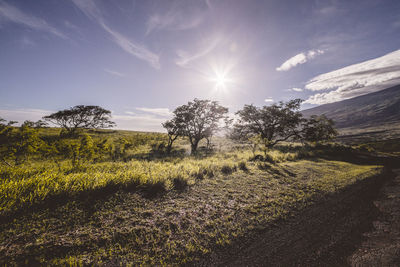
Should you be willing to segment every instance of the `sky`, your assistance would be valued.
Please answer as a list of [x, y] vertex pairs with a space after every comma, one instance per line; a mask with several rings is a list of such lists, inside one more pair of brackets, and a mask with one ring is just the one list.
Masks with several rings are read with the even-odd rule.
[[50, 113], [77, 105], [98, 105], [112, 111], [112, 117], [120, 129], [148, 131], [162, 131], [161, 123], [168, 119], [176, 107], [196, 98], [217, 100], [233, 113], [242, 108], [244, 104], [267, 105], [296, 98], [304, 99], [302, 109], [337, 101], [384, 89], [400, 83], [400, 1], [396, 0], [337, 0], [267, 1], [245, 0], [122, 0], [118, 1], [96, 0], [0, 0], [0, 117], [9, 120], [37, 120]]

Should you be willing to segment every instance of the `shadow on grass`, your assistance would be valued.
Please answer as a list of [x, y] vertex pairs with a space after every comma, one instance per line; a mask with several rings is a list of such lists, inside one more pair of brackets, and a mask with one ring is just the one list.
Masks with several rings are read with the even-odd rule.
[[154, 199], [163, 196], [167, 191], [165, 183], [159, 180], [158, 182], [145, 184], [141, 184], [133, 182], [126, 185], [110, 184], [104, 187], [93, 190], [83, 191], [73, 194], [64, 193], [47, 197], [42, 201], [18, 207], [10, 211], [4, 212], [0, 215], [0, 223], [7, 223], [18, 217], [35, 213], [45, 209], [54, 210], [68, 203], [74, 201], [78, 202], [82, 209], [89, 213], [93, 210], [93, 203], [98, 200], [102, 200], [105, 202], [114, 194], [119, 191], [137, 193], [147, 199]]

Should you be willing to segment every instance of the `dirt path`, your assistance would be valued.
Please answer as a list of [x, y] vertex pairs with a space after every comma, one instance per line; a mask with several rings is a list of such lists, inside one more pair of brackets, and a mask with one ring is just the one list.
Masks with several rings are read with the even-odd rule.
[[373, 230], [364, 234], [366, 240], [361, 245], [348, 259], [352, 266], [400, 266], [400, 169], [395, 169], [396, 176], [382, 187], [379, 197], [374, 201], [374, 205], [378, 208], [381, 213], [375, 221], [373, 222], [374, 228]]
[[382, 177], [377, 177], [352, 185], [343, 191], [316, 202], [315, 205], [303, 210], [285, 222], [279, 222], [275, 225], [248, 236], [243, 240], [239, 240], [227, 250], [217, 252], [204, 262], [197, 264], [203, 266], [345, 266], [349, 265], [348, 258], [349, 254], [360, 246], [362, 234], [371, 230], [371, 222], [377, 217], [378, 212], [372, 201], [377, 198], [383, 181]]

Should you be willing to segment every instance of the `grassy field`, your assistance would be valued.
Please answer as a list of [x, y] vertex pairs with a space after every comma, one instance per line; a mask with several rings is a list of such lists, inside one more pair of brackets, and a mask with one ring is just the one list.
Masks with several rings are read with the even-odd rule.
[[[0, 169], [0, 214], [2, 222], [0, 226], [0, 264], [18, 265], [25, 264], [77, 265], [96, 264], [124, 265], [128, 264], [165, 265], [189, 263], [205, 257], [256, 230], [265, 228], [359, 181], [381, 174], [384, 168], [373, 165], [357, 165], [335, 160], [324, 160], [317, 156], [327, 147], [316, 147], [305, 151], [301, 146], [285, 145], [268, 153], [267, 157], [254, 156], [260, 152], [253, 151], [244, 145], [235, 145], [222, 138], [216, 138], [214, 152], [207, 152], [194, 156], [186, 156], [187, 143], [182, 139], [178, 144], [178, 153], [169, 157], [157, 155], [152, 144], [162, 141], [165, 136], [158, 134], [106, 131], [102, 133], [90, 133], [94, 139], [106, 136], [114, 143], [122, 138], [136, 140], [138, 145], [132, 146], [122, 159], [114, 160], [95, 160], [74, 165], [68, 160], [35, 160], [13, 167], [3, 165]], [[42, 134], [51, 139], [50, 129]]]

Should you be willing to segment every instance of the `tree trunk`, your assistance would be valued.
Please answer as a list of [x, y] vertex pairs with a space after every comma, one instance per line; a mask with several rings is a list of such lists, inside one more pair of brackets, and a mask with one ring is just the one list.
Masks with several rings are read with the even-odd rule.
[[194, 155], [196, 153], [199, 141], [200, 140], [195, 140], [195, 141], [191, 143], [191, 154]]
[[168, 155], [170, 155], [172, 148], [172, 142], [168, 142], [166, 149], [167, 156]]

